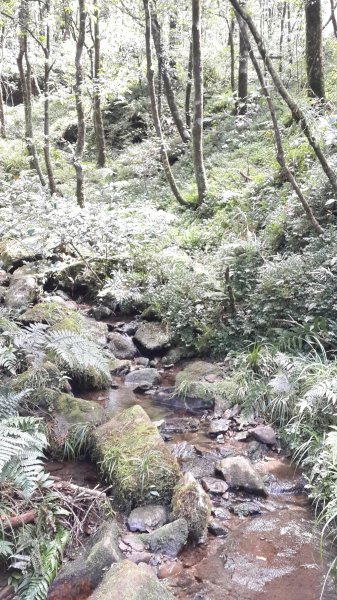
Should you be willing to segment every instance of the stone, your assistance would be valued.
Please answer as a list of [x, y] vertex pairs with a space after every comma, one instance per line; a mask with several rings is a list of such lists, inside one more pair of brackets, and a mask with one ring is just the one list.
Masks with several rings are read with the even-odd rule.
[[212, 409], [214, 402], [213, 400], [207, 397], [187, 395], [180, 395], [176, 393], [176, 387], [166, 387], [161, 389], [154, 397], [154, 401], [158, 404], [168, 406], [174, 410], [185, 411], [193, 413], [198, 413], [198, 412]]
[[36, 277], [27, 270], [24, 266], [15, 271], [11, 278], [10, 283], [5, 296], [4, 303], [7, 308], [23, 310], [27, 309], [29, 305], [30, 305], [37, 301], [40, 289], [39, 288]]
[[183, 566], [181, 562], [178, 560], [174, 561], [168, 561], [158, 568], [158, 573], [157, 575], [159, 579], [165, 579], [179, 575], [183, 570]]
[[187, 521], [183, 518], [180, 518], [163, 526], [149, 534], [140, 534], [140, 538], [151, 552], [163, 554], [173, 558], [178, 556], [186, 545], [189, 533]]
[[173, 455], [177, 458], [183, 459], [195, 456], [195, 448], [191, 444], [186, 441], [181, 441], [183, 442], [174, 443], [170, 443], [169, 446]]
[[150, 368], [145, 368], [143, 369], [135, 370], [129, 373], [125, 378], [125, 384], [132, 385], [136, 387], [147, 384], [151, 387], [155, 386], [160, 384], [161, 380], [160, 373], [156, 369]]
[[260, 475], [249, 460], [242, 456], [235, 456], [233, 457], [228, 457], [221, 460], [216, 466], [216, 471], [222, 475], [230, 489], [241, 489], [247, 492], [265, 496], [267, 495], [263, 480]]
[[113, 522], [107, 522], [102, 525], [85, 546], [81, 548], [77, 557], [74, 561], [68, 562], [60, 571], [50, 588], [47, 596], [48, 600], [85, 600], [96, 588], [102, 580], [106, 570], [110, 568], [112, 564], [119, 562], [124, 558], [118, 547], [118, 541], [120, 533], [118, 526]]
[[218, 494], [222, 495], [222, 494], [226, 493], [229, 488], [229, 486], [222, 480], [216, 478], [210, 477], [206, 477], [201, 480], [201, 483], [206, 492], [213, 494]]
[[230, 421], [227, 419], [217, 419], [211, 421], [210, 426], [208, 431], [208, 435], [211, 437], [215, 437], [220, 434], [222, 434], [228, 431], [230, 425]]
[[190, 472], [195, 478], [200, 479], [206, 477], [210, 477], [214, 476], [214, 462], [217, 458], [213, 455], [205, 455], [201, 457], [199, 456], [192, 456], [187, 458], [183, 460], [181, 465], [183, 473]]
[[[80, 327], [79, 321], [81, 317], [79, 314], [66, 308], [63, 301], [61, 299], [61, 303], [57, 301], [43, 301], [29, 308], [20, 316], [20, 320], [25, 323], [44, 323], [53, 326], [62, 321], [64, 322], [69, 319], [69, 324], [72, 317], [76, 323], [76, 330]], [[75, 324], [71, 329], [75, 330]]]
[[211, 375], [216, 375], [217, 378], [221, 378], [222, 372], [219, 366], [215, 364], [204, 361], [197, 360], [195, 361], [191, 361], [185, 366], [183, 370], [178, 373], [176, 379], [176, 386], [178, 386], [182, 383], [194, 384], [198, 382], [205, 381], [207, 376]]
[[107, 307], [102, 305], [98, 305], [100, 306], [93, 307], [92, 311], [91, 309], [91, 314], [93, 318], [99, 321], [110, 318], [113, 314], [111, 310]]
[[211, 518], [209, 522], [208, 527], [208, 531], [215, 536], [220, 537], [225, 537], [228, 533], [228, 529], [221, 520], [215, 518]]
[[255, 502], [241, 502], [241, 503], [231, 506], [229, 510], [234, 514], [237, 516], [241, 517], [245, 517], [258, 515], [262, 513], [261, 505]]
[[173, 490], [179, 474], [179, 469], [177, 461], [172, 455], [162, 439], [159, 432], [146, 413], [140, 406], [136, 405], [119, 413], [108, 422], [94, 430], [92, 435], [94, 459], [100, 462], [102, 472], [108, 482], [113, 485], [113, 500], [122, 508], [129, 509], [146, 504], [152, 504], [154, 497], [158, 503], [167, 504], [171, 499]]
[[248, 434], [253, 438], [259, 442], [267, 445], [274, 446], [277, 444], [276, 434], [273, 428], [269, 425], [259, 425], [253, 429], [249, 429]]
[[200, 424], [199, 420], [195, 418], [189, 417], [174, 417], [169, 419], [165, 419], [164, 423], [160, 428], [160, 432], [163, 434], [168, 434], [194, 432], [199, 430]]
[[183, 518], [187, 521], [190, 539], [199, 542], [203, 541], [206, 535], [209, 518], [211, 514], [212, 506], [208, 496], [200, 484], [196, 480], [190, 472], [186, 472], [180, 479], [174, 491], [172, 502], [172, 514], [174, 518]]
[[158, 505], [146, 505], [148, 506], [139, 507], [133, 510], [130, 514], [128, 518], [128, 526], [131, 531], [147, 532], [162, 526], [166, 523], [167, 519], [167, 512], [164, 506]]
[[128, 560], [125, 560], [121, 563], [113, 566], [106, 574], [101, 584], [94, 593], [90, 596], [90, 600], [174, 600], [174, 596], [163, 584], [159, 582], [156, 576], [147, 567], [146, 569]]
[[127, 375], [130, 371], [131, 367], [131, 361], [127, 360], [114, 359], [110, 361], [110, 371], [111, 375], [119, 376], [123, 375]]
[[36, 238], [32, 236], [30, 237], [27, 236], [24, 241], [13, 239], [4, 240], [0, 242], [0, 267], [7, 271], [23, 265], [24, 263], [33, 261], [41, 257], [41, 252], [36, 250], [38, 244]]
[[108, 334], [108, 325], [103, 322], [96, 321], [87, 317], [82, 317], [84, 320], [83, 327], [83, 331], [84, 329], [86, 335], [99, 346], [106, 347]]
[[11, 277], [11, 275], [5, 271], [1, 269], [0, 270], [0, 287], [6, 287], [9, 285]]
[[151, 355], [162, 351], [170, 345], [171, 338], [165, 325], [161, 323], [151, 322], [147, 322], [141, 324], [137, 329], [134, 338], [135, 341], [145, 353], [151, 354]]
[[137, 353], [137, 349], [133, 342], [131, 338], [125, 335], [115, 332], [109, 334], [108, 338], [109, 342], [108, 346], [109, 348], [117, 359], [133, 359]]

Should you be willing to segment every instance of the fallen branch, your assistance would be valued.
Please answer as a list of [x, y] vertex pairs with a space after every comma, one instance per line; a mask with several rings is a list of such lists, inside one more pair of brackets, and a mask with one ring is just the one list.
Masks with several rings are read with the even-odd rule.
[[16, 516], [10, 517], [8, 515], [2, 514], [0, 517], [3, 529], [7, 530], [8, 529], [13, 529], [24, 525], [32, 522], [36, 519], [37, 515], [37, 510], [31, 510]]
[[98, 498], [102, 499], [106, 498], [106, 493], [95, 488], [93, 489], [85, 487], [80, 486], [66, 481], [56, 481], [51, 487], [58, 490], [66, 491], [75, 492], [78, 498], [85, 496], [86, 497]]
[[250, 182], [254, 180], [253, 179], [241, 171], [240, 170], [240, 174], [247, 182], [250, 181]]

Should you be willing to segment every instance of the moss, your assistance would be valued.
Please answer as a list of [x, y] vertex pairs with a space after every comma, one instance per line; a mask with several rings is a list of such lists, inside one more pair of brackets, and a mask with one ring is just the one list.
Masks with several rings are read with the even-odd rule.
[[63, 305], [56, 302], [42, 302], [30, 308], [23, 313], [20, 318], [23, 322], [36, 323], [45, 323], [49, 325], [54, 325], [60, 321], [70, 316], [73, 311], [64, 307]]
[[84, 321], [80, 314], [74, 311], [67, 311], [69, 312], [56, 322], [54, 324], [51, 328], [52, 331], [70, 331], [76, 333], [83, 333], [84, 327]]
[[179, 482], [175, 489], [172, 501], [172, 513], [174, 518], [184, 518], [187, 522], [189, 531], [189, 535], [191, 539], [198, 542], [204, 538], [207, 532], [208, 521], [211, 514], [212, 505], [208, 496], [200, 485], [190, 473], [186, 473]]
[[144, 410], [139, 406], [134, 406], [116, 416], [107, 423], [94, 431], [93, 436], [95, 447], [95, 456], [99, 460], [102, 473], [113, 486], [113, 494], [116, 504], [124, 509], [151, 503], [155, 497], [157, 502], [170, 502], [174, 486], [177, 480], [179, 469], [177, 462], [165, 445], [157, 429], [151, 422]]

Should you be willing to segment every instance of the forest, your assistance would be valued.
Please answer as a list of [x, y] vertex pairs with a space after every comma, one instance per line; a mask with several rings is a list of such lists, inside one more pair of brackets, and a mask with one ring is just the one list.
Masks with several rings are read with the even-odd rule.
[[0, 0], [0, 600], [262, 600], [335, 600], [337, 588], [337, 175], [337, 1], [327, 0]]

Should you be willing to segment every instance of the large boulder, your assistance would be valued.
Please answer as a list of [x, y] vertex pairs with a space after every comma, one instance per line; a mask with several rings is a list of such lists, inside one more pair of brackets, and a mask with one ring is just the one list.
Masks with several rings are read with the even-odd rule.
[[133, 359], [137, 354], [137, 349], [134, 344], [131, 338], [116, 332], [109, 334], [109, 348], [117, 359]]
[[156, 427], [142, 408], [136, 405], [120, 413], [105, 424], [99, 427], [93, 432], [94, 454], [100, 465], [104, 476], [112, 486], [112, 494], [116, 503], [123, 508], [131, 508], [146, 504], [151, 504], [154, 498], [159, 502], [166, 503], [170, 501], [179, 473], [179, 468], [176, 460], [165, 445]]
[[248, 492], [264, 496], [267, 495], [263, 479], [250, 461], [246, 458], [242, 456], [230, 456], [220, 461], [216, 466], [216, 471], [222, 475], [230, 489], [241, 489]]
[[86, 600], [99, 584], [103, 578], [106, 570], [110, 568], [112, 564], [119, 562], [124, 558], [118, 546], [120, 533], [117, 525], [113, 522], [107, 522], [102, 525], [89, 541], [87, 545], [79, 551], [77, 558], [73, 561], [68, 563], [61, 570], [54, 581], [49, 590], [48, 596], [48, 600]]
[[163, 526], [148, 534], [142, 534], [138, 536], [145, 545], [151, 552], [163, 554], [173, 558], [179, 555], [185, 546], [187, 542], [189, 532], [187, 520], [183, 518], [180, 518]]
[[199, 394], [201, 395], [192, 395], [183, 393], [179, 393], [175, 387], [166, 387], [161, 389], [154, 395], [154, 400], [158, 405], [168, 406], [173, 410], [195, 413], [212, 409], [214, 405], [214, 400], [207, 395]]
[[138, 507], [131, 512], [128, 518], [128, 526], [131, 531], [148, 532], [152, 530], [162, 526], [166, 523], [167, 519], [167, 512], [165, 507], [160, 505], [148, 505], [146, 506]]
[[0, 244], [0, 267], [6, 270], [13, 269], [23, 265], [24, 263], [34, 261], [41, 256], [41, 252], [37, 251], [37, 240], [33, 237], [27, 237], [24, 241], [20, 240], [12, 239], [3, 240]]
[[106, 574], [103, 581], [94, 593], [90, 596], [90, 600], [174, 600], [173, 594], [159, 581], [155, 575], [150, 573], [148, 569], [143, 569], [127, 559], [121, 563], [113, 566]]
[[259, 425], [256, 427], [248, 430], [249, 435], [256, 440], [261, 443], [272, 446], [276, 446], [277, 442], [276, 434], [273, 428], [269, 425]]
[[26, 267], [22, 267], [17, 269], [11, 278], [10, 283], [5, 296], [5, 306], [12, 309], [24, 310], [28, 308], [28, 306], [37, 300], [39, 293], [39, 288], [36, 277]]
[[161, 380], [160, 373], [156, 369], [152, 368], [145, 368], [143, 369], [135, 370], [127, 374], [125, 378], [125, 384], [136, 386], [134, 387], [147, 386], [152, 387], [160, 384]]
[[192, 361], [186, 365], [184, 369], [177, 374], [176, 379], [176, 387], [175, 396], [184, 399], [188, 399], [191, 407], [204, 406], [209, 409], [214, 407], [215, 400], [217, 396], [217, 392], [215, 384], [217, 381], [221, 380], [222, 374], [221, 370], [218, 365], [204, 361], [196, 360], [198, 361]]
[[162, 323], [150, 322], [144, 322], [138, 327], [134, 337], [135, 342], [140, 346], [144, 353], [152, 355], [158, 352], [160, 352], [169, 347], [171, 339], [166, 326]]
[[208, 496], [204, 490], [191, 473], [187, 472], [182, 477], [176, 487], [174, 493], [172, 500], [172, 512], [174, 519], [183, 518], [187, 521], [189, 533], [189, 537], [193, 540], [199, 542], [205, 539], [207, 532], [208, 523], [211, 513], [212, 505]]
[[[62, 304], [58, 302], [51, 302], [43, 301], [29, 308], [20, 316], [20, 320], [25, 323], [43, 323], [52, 326], [69, 319], [73, 318], [77, 324], [80, 317], [77, 313], [67, 308]], [[70, 330], [74, 330], [73, 326]]]

